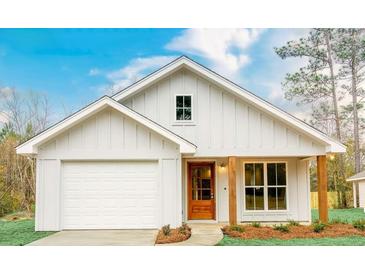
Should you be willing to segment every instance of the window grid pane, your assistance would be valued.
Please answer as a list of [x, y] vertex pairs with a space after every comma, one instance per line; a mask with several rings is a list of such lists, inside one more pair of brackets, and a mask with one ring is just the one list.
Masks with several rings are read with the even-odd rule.
[[186, 107], [190, 108], [191, 106], [191, 96], [183, 96], [184, 98], [184, 107]]
[[286, 179], [286, 167], [285, 163], [280, 163], [276, 164], [276, 169], [277, 185], [283, 185], [283, 186], [287, 184]]
[[177, 108], [176, 111], [176, 120], [183, 120], [184, 114], [183, 109], [181, 108]]
[[183, 96], [176, 96], [176, 107], [183, 107], [184, 106], [183, 102], [184, 100]]
[[254, 172], [255, 178], [255, 186], [263, 186], [264, 184], [264, 165], [262, 164], [254, 164], [255, 174]]
[[279, 210], [283, 210], [287, 209], [286, 200], [286, 187], [281, 187], [283, 188], [277, 188], [277, 209]]

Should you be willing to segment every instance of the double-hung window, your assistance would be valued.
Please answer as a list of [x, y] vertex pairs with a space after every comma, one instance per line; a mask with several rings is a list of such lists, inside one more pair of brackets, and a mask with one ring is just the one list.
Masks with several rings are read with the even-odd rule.
[[192, 96], [190, 95], [176, 95], [175, 106], [175, 115], [176, 121], [192, 121]]
[[287, 167], [286, 163], [280, 162], [269, 162], [261, 163], [244, 163], [244, 184], [245, 206], [245, 210], [287, 210]]

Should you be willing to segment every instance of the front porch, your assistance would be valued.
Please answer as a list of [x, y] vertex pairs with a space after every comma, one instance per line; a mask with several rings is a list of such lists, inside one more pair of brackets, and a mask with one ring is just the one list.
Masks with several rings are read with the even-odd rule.
[[[313, 158], [293, 157], [248, 158], [229, 156], [231, 157], [208, 158], [184, 158], [182, 162], [183, 186], [183, 221], [189, 223], [226, 223], [235, 224], [243, 222], [261, 222], [270, 223], [285, 222], [289, 220], [293, 220], [303, 223], [311, 223], [309, 167], [309, 161]], [[327, 180], [326, 155], [317, 156], [318, 180], [319, 218], [322, 222], [328, 222], [327, 193]]]

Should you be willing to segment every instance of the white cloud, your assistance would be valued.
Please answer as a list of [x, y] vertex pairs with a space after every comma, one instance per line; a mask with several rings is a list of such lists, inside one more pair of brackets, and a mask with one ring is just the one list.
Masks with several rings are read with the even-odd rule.
[[91, 76], [96, 76], [101, 74], [102, 72], [100, 69], [96, 68], [92, 68], [91, 70], [90, 68], [88, 75]]
[[165, 65], [173, 60], [177, 58], [177, 56], [151, 56], [153, 57], [136, 58], [131, 60], [128, 65], [117, 70], [113, 71], [106, 74], [107, 78], [112, 82], [112, 90], [115, 91], [119, 90], [137, 81], [147, 74]]
[[166, 46], [167, 49], [198, 56], [208, 60], [216, 71], [230, 77], [234, 76], [241, 69], [251, 61], [247, 51], [252, 44], [257, 41], [260, 35], [263, 31], [259, 29], [189, 29], [183, 31], [181, 35], [172, 39]]
[[[182, 32], [182, 34], [174, 38], [166, 45], [166, 49], [194, 55], [201, 57], [209, 62], [212, 69], [229, 77], [234, 78], [238, 75], [239, 70], [241, 69], [251, 61], [247, 51], [252, 44], [257, 41], [262, 31], [257, 29], [190, 29]], [[95, 88], [101, 93], [113, 93], [137, 81], [149, 73], [167, 64], [178, 56], [161, 55], [161, 56], [144, 57], [132, 59], [127, 65], [117, 70], [109, 72], [104, 72], [97, 68], [90, 69], [89, 76], [100, 75], [105, 75], [110, 82], [110, 85], [103, 85]]]

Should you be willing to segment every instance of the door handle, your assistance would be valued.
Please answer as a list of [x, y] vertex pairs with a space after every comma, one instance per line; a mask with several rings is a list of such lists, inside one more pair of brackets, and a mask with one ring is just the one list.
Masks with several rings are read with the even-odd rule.
[[211, 199], [214, 199], [214, 193], [211, 193]]

